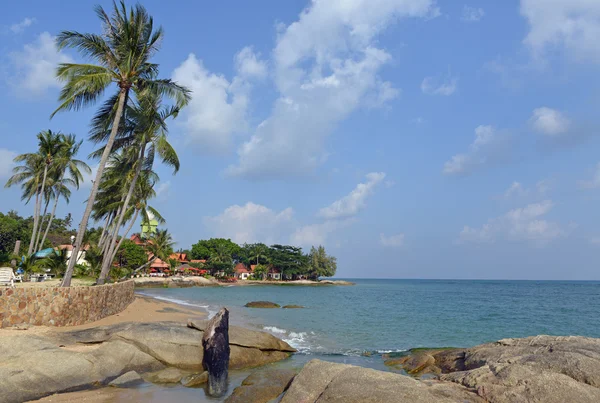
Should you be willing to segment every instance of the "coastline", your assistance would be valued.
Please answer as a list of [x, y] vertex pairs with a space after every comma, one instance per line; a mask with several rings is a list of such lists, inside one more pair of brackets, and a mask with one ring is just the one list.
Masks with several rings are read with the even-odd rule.
[[164, 278], [156, 277], [145, 277], [133, 278], [136, 288], [159, 288], [163, 287], [168, 288], [206, 287], [257, 286], [264, 285], [287, 286], [352, 286], [356, 283], [344, 280], [320, 280], [322, 281], [306, 280], [278, 281], [272, 280], [240, 280], [230, 283], [222, 283], [215, 280], [197, 276], [190, 276], [188, 277], [168, 277]]

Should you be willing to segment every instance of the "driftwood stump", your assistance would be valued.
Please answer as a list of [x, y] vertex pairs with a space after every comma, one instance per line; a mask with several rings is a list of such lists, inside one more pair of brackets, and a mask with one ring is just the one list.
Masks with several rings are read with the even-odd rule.
[[229, 321], [229, 312], [226, 308], [222, 308], [209, 322], [204, 332], [202, 340], [202, 344], [204, 352], [203, 357], [203, 367], [208, 373], [208, 393], [210, 396], [217, 397], [223, 396], [227, 390], [227, 386], [228, 372], [230, 353], [228, 329]]

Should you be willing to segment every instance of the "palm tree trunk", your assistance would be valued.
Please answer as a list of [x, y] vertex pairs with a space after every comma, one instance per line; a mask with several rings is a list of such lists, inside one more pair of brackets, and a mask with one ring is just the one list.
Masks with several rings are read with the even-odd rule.
[[[119, 241], [111, 257], [111, 263], [115, 258], [123, 241], [127, 236], [129, 232], [132, 228], [134, 224], [137, 219], [139, 212], [139, 210], [136, 210], [136, 212], [133, 218], [130, 222], [130, 224], [124, 234]], [[105, 273], [101, 272], [99, 277], [97, 280], [97, 284], [99, 285], [104, 284], [108, 275], [108, 271]]]
[[32, 234], [28, 250], [27, 256], [31, 256], [32, 254], [33, 249], [34, 237], [35, 231], [37, 227], [37, 220], [38, 220], [36, 212], [37, 212], [37, 206], [39, 201], [40, 195], [39, 189], [36, 193], [36, 197], [34, 211], [34, 220]]
[[48, 198], [45, 205], [43, 214], [41, 215], [40, 220], [38, 232], [35, 245], [37, 250], [40, 250], [43, 244], [43, 241], [38, 243], [41, 239], [40, 238], [42, 234], [44, 222], [45, 222], [45, 218], [50, 201], [50, 199]]
[[[115, 117], [109, 138], [107, 142], [99, 164], [96, 176], [84, 214], [80, 223], [75, 242], [73, 253], [74, 256], [78, 256], [79, 251], [81, 250], [83, 238], [87, 229], [89, 218], [92, 212], [93, 207], [103, 173], [106, 164], [112, 149], [119, 127], [129, 89], [126, 87], [120, 87], [119, 100]], [[74, 268], [76, 263], [76, 259], [70, 259], [68, 267], [62, 282], [61, 286], [66, 287], [70, 286]]]
[[[123, 206], [121, 213], [117, 222], [117, 232], [123, 223], [124, 217], [127, 212], [128, 207], [135, 189], [136, 183], [141, 171], [143, 160], [145, 153], [145, 142], [142, 142], [134, 176], [131, 181]], [[98, 284], [103, 284], [106, 277], [110, 269], [110, 265], [113, 260], [117, 250], [115, 242], [111, 242], [108, 254], [104, 256], [103, 266], [98, 280]], [[136, 219], [137, 217], [137, 210], [136, 212]], [[120, 241], [118, 245], [120, 245]]]
[[34, 218], [34, 225], [32, 233], [32, 238], [30, 244], [28, 255], [31, 255], [33, 252], [33, 248], [37, 239], [37, 232], [39, 223], [41, 206], [44, 193], [45, 184], [47, 176], [48, 164], [45, 164], [44, 169], [43, 179], [41, 189], [39, 194], [39, 198], [36, 198], [36, 208]]
[[[51, 215], [47, 226], [41, 241], [40, 244], [40, 249], [43, 244], [44, 243], [49, 231], [55, 215], [59, 199], [59, 193], [58, 188], [55, 196], [55, 200]], [[64, 177], [64, 173], [62, 179], [61, 177], [61, 182]]]
[[99, 239], [98, 246], [100, 248], [102, 248], [103, 243], [104, 244], [106, 233], [107, 235], [107, 229], [112, 216], [112, 212], [108, 214], [104, 225], [103, 230]]

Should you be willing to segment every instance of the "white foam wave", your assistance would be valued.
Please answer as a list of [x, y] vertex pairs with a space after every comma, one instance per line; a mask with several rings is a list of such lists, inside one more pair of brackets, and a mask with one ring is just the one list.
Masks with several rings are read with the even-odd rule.
[[274, 326], [266, 326], [262, 328], [269, 332], [273, 333], [282, 334], [286, 334], [287, 332], [287, 330], [278, 328]]
[[189, 301], [181, 300], [179, 299], [152, 295], [143, 293], [139, 293], [137, 294], [141, 295], [159, 300], [160, 300], [173, 303], [179, 305], [188, 306], [196, 308], [201, 308], [205, 310], [210, 314], [209, 306], [207, 305], [203, 305], [187, 302]]

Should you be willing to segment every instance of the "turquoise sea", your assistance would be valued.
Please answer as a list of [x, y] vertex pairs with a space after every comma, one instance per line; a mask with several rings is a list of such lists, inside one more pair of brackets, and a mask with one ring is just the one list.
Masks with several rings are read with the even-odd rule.
[[[300, 366], [309, 359], [316, 358], [386, 370], [381, 354], [419, 347], [441, 347], [445, 346], [466, 347], [510, 337], [523, 337], [537, 334], [600, 336], [598, 313], [600, 309], [600, 282], [516, 281], [401, 280], [378, 280], [348, 279], [355, 282], [356, 286], [234, 286], [218, 288], [142, 289], [140, 294], [206, 309], [212, 316], [222, 305], [230, 309], [230, 322], [267, 331], [285, 340], [300, 351], [287, 362], [278, 365]], [[304, 305], [306, 309], [252, 309], [243, 307], [248, 301], [270, 300], [281, 305], [292, 304]]]

